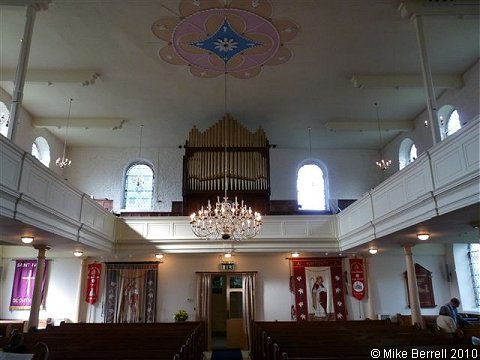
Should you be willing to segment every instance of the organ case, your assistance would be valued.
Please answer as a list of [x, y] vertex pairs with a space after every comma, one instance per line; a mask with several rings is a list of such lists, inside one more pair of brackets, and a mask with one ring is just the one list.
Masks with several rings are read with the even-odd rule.
[[270, 184], [269, 143], [263, 129], [259, 128], [253, 133], [241, 125], [227, 114], [220, 120], [202, 133], [194, 126], [190, 132], [185, 147], [185, 154], [183, 158], [183, 215], [188, 215], [197, 211], [209, 201], [214, 205], [218, 198], [222, 201], [226, 189], [228, 198], [232, 201], [237, 197], [239, 202], [244, 201], [248, 206], [264, 215], [269, 212]]

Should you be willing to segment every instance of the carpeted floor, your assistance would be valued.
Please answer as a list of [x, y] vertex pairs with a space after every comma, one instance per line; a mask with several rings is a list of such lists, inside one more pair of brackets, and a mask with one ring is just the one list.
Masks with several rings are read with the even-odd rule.
[[230, 350], [213, 350], [211, 360], [241, 360], [243, 359], [242, 354], [240, 350], [232, 349], [228, 349]]

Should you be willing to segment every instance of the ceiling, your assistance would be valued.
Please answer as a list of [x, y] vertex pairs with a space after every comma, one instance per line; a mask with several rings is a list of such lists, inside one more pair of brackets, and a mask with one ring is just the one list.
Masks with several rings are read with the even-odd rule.
[[[179, 17], [179, 0], [53, 0], [46, 11], [39, 11], [36, 16], [22, 106], [33, 116], [35, 125], [46, 128], [63, 141], [70, 97], [72, 99], [68, 146], [98, 146], [135, 147], [139, 145], [140, 126], [144, 124], [142, 146], [177, 147], [184, 144], [193, 125], [203, 131], [221, 118], [226, 111], [251, 131], [262, 126], [271, 144], [281, 148], [308, 148], [310, 127], [312, 149], [379, 149], [403, 131], [413, 127], [413, 120], [427, 108], [421, 75], [421, 65], [414, 24], [398, 11], [401, 0], [270, 0], [273, 20], [287, 19], [296, 25], [297, 34], [283, 45], [291, 51], [292, 57], [283, 64], [263, 67], [257, 76], [247, 79], [239, 79], [229, 75], [210, 78], [194, 76], [186, 65], [172, 65], [159, 58], [159, 51], [169, 44], [152, 33], [152, 24], [162, 17]], [[437, 97], [449, 86], [457, 86], [463, 73], [479, 60], [479, 16], [429, 16], [424, 18], [425, 39]], [[13, 81], [25, 20], [25, 7], [4, 4], [24, 3], [30, 0], [0, 0], [0, 86], [11, 95], [14, 88]], [[477, 205], [451, 218], [450, 222], [436, 220], [416, 226], [382, 240], [384, 246], [396, 247], [424, 227], [445, 239], [466, 242], [478, 240], [478, 231], [470, 224], [479, 220]], [[59, 251], [71, 251], [72, 242], [34, 229], [36, 238], [50, 239]], [[9, 244], [19, 241], [13, 236], [23, 225], [0, 218], [0, 225]], [[354, 83], [352, 77], [362, 80], [373, 80], [364, 87]], [[456, 85], [444, 85], [444, 78], [458, 80]], [[404, 84], [412, 75], [415, 84]], [[467, 0], [458, 0], [456, 4], [473, 3]], [[379, 137], [378, 120], [384, 130]], [[343, 130], [331, 130], [332, 123], [336, 125]], [[436, 2], [436, 12], [443, 5]]]
[[[380, 149], [380, 140], [377, 121], [390, 130], [381, 132], [383, 145], [399, 134], [399, 122], [404, 130], [413, 126], [413, 119], [426, 108], [418, 46], [413, 21], [402, 17], [398, 8], [401, 0], [271, 0], [273, 21], [287, 19], [296, 25], [296, 35], [283, 45], [292, 53], [291, 59], [280, 65], [263, 67], [258, 75], [249, 79], [239, 79], [229, 75], [225, 92], [224, 75], [214, 78], [203, 78], [192, 75], [186, 65], [171, 65], [159, 58], [159, 51], [169, 44], [152, 33], [152, 24], [162, 17], [174, 17], [179, 21], [179, 0], [75, 0], [53, 0], [46, 11], [38, 11], [35, 21], [23, 105], [35, 119], [34, 123], [43, 126], [63, 140], [70, 98], [72, 98], [71, 121], [68, 138], [68, 146], [139, 146], [140, 125], [144, 125], [143, 146], [174, 147], [185, 144], [189, 130], [195, 125], [202, 131], [222, 117], [226, 109], [235, 119], [251, 130], [263, 127], [271, 144], [284, 148], [308, 148], [308, 130], [310, 126], [312, 147], [320, 149]], [[432, 16], [424, 18], [424, 30], [433, 77], [449, 75], [459, 77], [478, 60], [479, 49], [478, 16]], [[0, 30], [2, 34], [0, 84], [9, 94], [13, 93], [13, 79], [25, 22], [25, 7], [2, 5], [0, 9]], [[369, 85], [364, 88], [354, 87], [352, 76], [379, 75], [382, 86]], [[418, 76], [417, 85], [404, 87], [386, 76]], [[331, 122], [339, 122], [348, 130], [332, 131], [326, 127]], [[30, 0], [0, 0], [0, 4], [23, 3]], [[437, 96], [445, 89], [438, 80], [436, 90]], [[211, 3], [228, 3], [233, 0], [207, 0]], [[378, 119], [376, 113], [374, 102], [378, 103]]]

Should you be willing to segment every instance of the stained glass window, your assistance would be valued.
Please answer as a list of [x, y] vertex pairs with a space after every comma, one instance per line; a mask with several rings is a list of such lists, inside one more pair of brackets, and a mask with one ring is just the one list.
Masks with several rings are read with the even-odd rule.
[[416, 144], [412, 144], [409, 151], [409, 163], [412, 163], [415, 159], [416, 161], [417, 155], [417, 149], [415, 145]]
[[457, 110], [454, 110], [447, 121], [446, 126], [446, 136], [447, 136], [451, 135], [459, 130], [460, 130], [461, 126], [459, 114], [458, 114]]
[[449, 105], [443, 105], [438, 111], [438, 117], [440, 129], [441, 139], [443, 140], [447, 137], [453, 134], [461, 129], [462, 125], [459, 113], [453, 106]]
[[31, 152], [34, 157], [40, 160], [40, 153], [38, 149], [37, 144], [34, 142], [32, 145], [32, 150]]
[[130, 166], [126, 172], [125, 181], [125, 190], [124, 199], [125, 209], [130, 210], [149, 210], [152, 208], [153, 192], [153, 182], [154, 176], [152, 168], [145, 164], [136, 163]]
[[399, 147], [399, 170], [401, 170], [406, 166], [416, 160], [417, 156], [417, 150], [416, 146], [413, 141], [409, 138], [404, 138], [406, 139], [403, 139]]
[[0, 134], [6, 137], [7, 137], [8, 133], [8, 128], [10, 112], [9, 111], [4, 103], [0, 101]]
[[476, 305], [480, 306], [480, 243], [473, 243], [469, 245], [469, 250], [468, 254], [469, 254], [471, 274], [472, 281], [475, 299]]

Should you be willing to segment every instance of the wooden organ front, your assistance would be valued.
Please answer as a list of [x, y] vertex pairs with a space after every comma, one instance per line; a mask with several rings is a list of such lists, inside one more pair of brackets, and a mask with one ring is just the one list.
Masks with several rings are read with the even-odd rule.
[[210, 201], [214, 206], [218, 196], [222, 202], [226, 189], [229, 200], [234, 201], [236, 196], [239, 203], [243, 200], [245, 204], [264, 215], [269, 212], [270, 187], [269, 144], [263, 129], [259, 128], [253, 133], [241, 125], [228, 115], [210, 127], [204, 132], [200, 132], [196, 127], [192, 128], [185, 146], [185, 154], [183, 160], [183, 216], [196, 212]]

